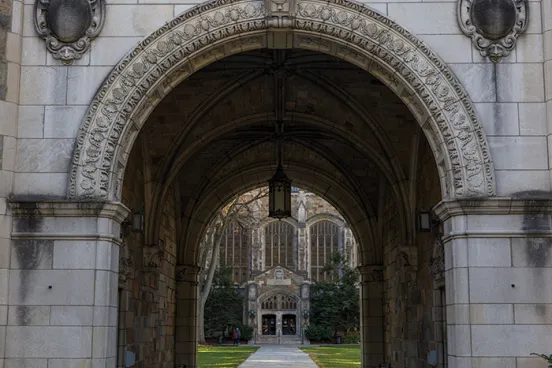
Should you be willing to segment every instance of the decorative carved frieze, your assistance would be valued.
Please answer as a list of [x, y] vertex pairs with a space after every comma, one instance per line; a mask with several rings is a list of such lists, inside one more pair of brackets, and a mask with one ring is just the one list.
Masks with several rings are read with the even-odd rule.
[[513, 50], [518, 36], [522, 34], [527, 27], [528, 19], [526, 0], [458, 0], [458, 11], [457, 15], [461, 30], [467, 36], [471, 38], [475, 46], [479, 51], [481, 55], [487, 57], [494, 62], [498, 62], [501, 58], [506, 56]]
[[46, 42], [46, 46], [49, 52], [51, 52], [54, 58], [60, 60], [65, 64], [72, 64], [75, 60], [80, 59], [85, 52], [89, 49], [91, 41], [97, 36], [102, 29], [105, 17], [105, 0], [36, 0], [34, 10], [34, 18], [35, 28], [38, 33]]
[[91, 104], [78, 136], [70, 174], [69, 197], [77, 199], [95, 198], [101, 200], [117, 200], [119, 181], [118, 168], [126, 165], [125, 152], [129, 152], [132, 144], [130, 125], [141, 127], [148, 113], [171, 89], [162, 87], [162, 80], [177, 70], [197, 69], [207, 64], [201, 57], [215, 48], [226, 56], [247, 50], [265, 47], [267, 34], [259, 40], [259, 31], [273, 32], [274, 26], [266, 22], [276, 16], [294, 14], [285, 32], [293, 35], [293, 47], [319, 50], [338, 56], [346, 47], [354, 52], [357, 60], [362, 57], [372, 61], [366, 65], [378, 64], [388, 69], [388, 77], [381, 77], [385, 84], [390, 77], [397, 86], [394, 90], [407, 89], [411, 92], [398, 95], [410, 105], [425, 113], [424, 131], [432, 130], [436, 136], [427, 138], [438, 157], [444, 157], [444, 187], [449, 188], [445, 194], [453, 198], [485, 197], [495, 195], [494, 171], [486, 138], [467, 94], [447, 65], [410, 33], [384, 16], [362, 5], [344, 0], [319, 1], [313, 0], [270, 3], [271, 9], [266, 9], [266, 1], [215, 0], [188, 11], [162, 27], [135, 47], [108, 76]]

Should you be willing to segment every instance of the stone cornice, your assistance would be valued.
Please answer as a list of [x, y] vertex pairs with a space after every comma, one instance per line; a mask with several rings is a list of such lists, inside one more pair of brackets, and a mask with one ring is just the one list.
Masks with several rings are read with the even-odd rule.
[[525, 199], [506, 197], [493, 197], [489, 198], [483, 198], [459, 200], [443, 200], [433, 208], [435, 215], [439, 217], [442, 222], [452, 217], [466, 215], [515, 215], [531, 213], [532, 214], [552, 214], [552, 198], [525, 198]]
[[93, 202], [26, 202], [22, 201], [16, 202], [10, 202], [11, 213], [15, 217], [27, 217], [31, 216], [38, 217], [94, 217], [111, 219], [121, 223], [128, 217], [130, 211], [123, 203]]

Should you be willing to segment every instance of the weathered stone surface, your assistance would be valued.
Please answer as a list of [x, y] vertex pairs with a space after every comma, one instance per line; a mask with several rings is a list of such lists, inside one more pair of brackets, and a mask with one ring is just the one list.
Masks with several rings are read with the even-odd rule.
[[36, 269], [52, 269], [53, 247], [53, 240], [12, 240], [11, 265], [11, 269], [27, 269], [31, 270]]
[[514, 324], [514, 309], [512, 304], [472, 304], [470, 307], [470, 324], [482, 324], [486, 325], [495, 324]]
[[552, 304], [514, 304], [515, 322], [517, 324], [552, 324]]
[[529, 238], [527, 239], [512, 239], [512, 257], [514, 267], [552, 267], [552, 239], [548, 238]]
[[470, 271], [470, 302], [476, 303], [552, 303], [552, 290], [543, 286], [552, 281], [552, 268], [537, 269], [535, 268], [475, 268]]
[[[46, 106], [44, 114], [44, 138], [74, 138], [77, 134], [81, 122], [87, 107], [85, 106]], [[83, 90], [92, 90], [91, 85], [80, 79], [79, 88]], [[74, 86], [73, 81], [69, 81], [69, 85]], [[70, 88], [70, 93], [77, 93], [71, 89]]]
[[51, 309], [50, 325], [55, 326], [93, 326], [93, 313], [94, 307], [90, 306], [52, 306]]
[[16, 358], [14, 359], [6, 359], [5, 368], [47, 368], [48, 363], [48, 359], [24, 359]]
[[9, 287], [10, 305], [92, 305], [94, 300], [94, 271], [82, 270], [19, 270], [10, 272]]
[[[548, 325], [502, 325], [504, 326], [497, 325], [493, 326], [489, 325], [475, 325], [471, 327], [472, 332], [473, 352], [473, 356], [523, 356], [532, 351], [546, 351], [548, 344], [549, 336], [552, 336], [552, 326]], [[523, 335], [523, 339], [519, 338]]]
[[62, 173], [67, 171], [72, 152], [74, 141], [73, 139], [20, 139], [17, 150], [17, 163], [16, 167], [19, 172], [55, 172]]
[[97, 246], [95, 242], [90, 241], [86, 242], [80, 241], [58, 241], [60, 240], [54, 242], [53, 247], [53, 269], [94, 269], [96, 264], [96, 256]]
[[50, 306], [10, 306], [8, 314], [8, 325], [15, 326], [41, 326], [50, 324]]
[[51, 326], [31, 327], [23, 327], [9, 326], [6, 331], [6, 357], [11, 358], [17, 358], [21, 357], [32, 358], [41, 358], [45, 357], [60, 358], [85, 358], [91, 356], [92, 336], [92, 327], [55, 327]]
[[510, 239], [470, 239], [468, 244], [469, 266], [478, 267], [509, 267], [512, 263], [510, 245]]

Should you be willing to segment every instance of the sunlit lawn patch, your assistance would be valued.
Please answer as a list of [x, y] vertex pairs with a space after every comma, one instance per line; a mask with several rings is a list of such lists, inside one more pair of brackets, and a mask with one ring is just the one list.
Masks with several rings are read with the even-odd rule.
[[199, 346], [198, 357], [198, 368], [236, 368], [252, 354], [258, 349], [258, 347], [240, 346]]
[[300, 347], [304, 352], [309, 354], [310, 356], [320, 368], [343, 368], [360, 367], [361, 363], [360, 350], [360, 345], [338, 345], [334, 346], [306, 347]]

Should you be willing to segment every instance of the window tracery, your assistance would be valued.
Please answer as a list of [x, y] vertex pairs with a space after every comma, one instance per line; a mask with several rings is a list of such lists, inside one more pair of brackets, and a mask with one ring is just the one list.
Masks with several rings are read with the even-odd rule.
[[324, 267], [328, 262], [332, 254], [337, 251], [342, 251], [342, 239], [340, 236], [340, 230], [339, 226], [332, 222], [327, 220], [322, 220], [310, 226], [310, 258], [311, 278], [316, 281], [321, 281], [326, 280], [329, 275], [324, 271]]
[[297, 310], [297, 300], [294, 296], [283, 294], [277, 294], [268, 297], [264, 299], [261, 303], [261, 309], [266, 310]]
[[281, 221], [276, 221], [268, 224], [265, 229], [265, 267], [268, 268], [278, 265], [286, 267], [290, 269], [295, 269], [296, 257], [295, 227], [287, 222]]
[[240, 284], [248, 280], [249, 274], [248, 269], [250, 253], [249, 248], [250, 238], [248, 229], [245, 229], [236, 222], [232, 222], [227, 226], [225, 236], [221, 245], [221, 249], [220, 262], [221, 266], [231, 267], [232, 269], [233, 281]]

